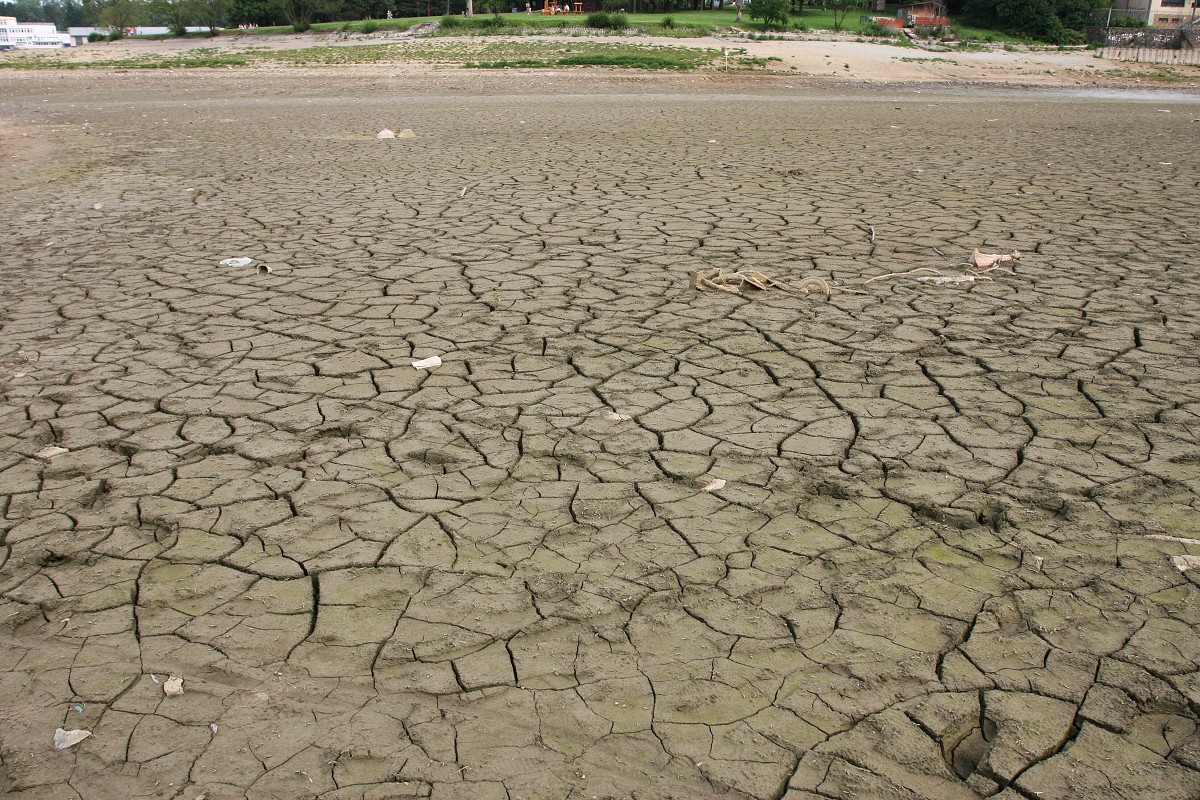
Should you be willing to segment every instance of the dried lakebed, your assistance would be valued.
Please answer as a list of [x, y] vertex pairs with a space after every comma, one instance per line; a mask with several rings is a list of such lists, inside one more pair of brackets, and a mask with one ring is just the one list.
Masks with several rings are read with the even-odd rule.
[[[249, 74], [236, 71], [174, 75], [0, 75], [0, 208], [8, 222], [0, 300], [0, 793], [16, 798], [253, 798], [528, 800], [543, 798], [1191, 799], [1200, 795], [1200, 651], [1196, 575], [1200, 462], [1200, 276], [1195, 265], [1197, 160], [1175, 152], [1200, 132], [1194, 97], [890, 89], [818, 91], [742, 79], [531, 74]], [[753, 270], [790, 283], [817, 274], [864, 293], [735, 295], [689, 288], [692, 274], [715, 267]], [[926, 267], [954, 277], [974, 248], [1023, 257], [975, 282], [869, 278]], [[379, 129], [413, 129], [415, 139], [376, 140]]]

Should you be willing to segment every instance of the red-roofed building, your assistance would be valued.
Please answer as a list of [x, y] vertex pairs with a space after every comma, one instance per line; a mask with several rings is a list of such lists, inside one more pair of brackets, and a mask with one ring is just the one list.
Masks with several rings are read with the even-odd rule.
[[920, 25], [924, 26], [947, 25], [948, 21], [946, 3], [939, 0], [931, 0], [927, 2], [915, 3], [900, 7], [897, 12], [897, 17], [902, 20], [906, 27]]

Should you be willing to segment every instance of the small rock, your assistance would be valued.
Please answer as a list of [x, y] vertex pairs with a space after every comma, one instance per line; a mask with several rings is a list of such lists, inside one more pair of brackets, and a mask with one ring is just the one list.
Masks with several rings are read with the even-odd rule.
[[92, 735], [91, 731], [83, 730], [66, 730], [59, 728], [55, 730], [54, 739], [54, 744], [57, 749], [62, 750], [73, 746], [81, 742]]
[[170, 697], [180, 696], [184, 693], [183, 684], [183, 679], [172, 674], [163, 684], [163, 692], [165, 696]]
[[1190, 555], [1179, 555], [1172, 558], [1173, 565], [1181, 572], [1186, 572], [1191, 569], [1200, 568], [1200, 556]]
[[50, 461], [55, 457], [69, 452], [68, 449], [60, 446], [50, 445], [38, 451], [35, 456], [46, 461]]
[[625, 421], [632, 419], [631, 415], [622, 414], [614, 411], [610, 411], [604, 416], [607, 420], [616, 422]]
[[406, 129], [401, 130], [397, 135], [396, 133], [396, 138], [416, 138], [415, 132], [411, 129]]

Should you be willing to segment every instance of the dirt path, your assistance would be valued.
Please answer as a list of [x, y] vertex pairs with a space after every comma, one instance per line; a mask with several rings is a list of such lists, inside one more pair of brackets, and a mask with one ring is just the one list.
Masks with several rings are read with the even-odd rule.
[[[1194, 96], [898, 87], [809, 91], [773, 77], [353, 71], [0, 74], [5, 275], [0, 299], [0, 793], [23, 800], [74, 798], [539, 800], [543, 798], [843, 798], [1185, 800], [1200, 795], [1200, 646], [1196, 575], [1200, 465], [1200, 277], [1194, 265], [1196, 161], [1176, 149], [1195, 140], [1200, 108]], [[743, 297], [688, 289], [694, 269], [748, 267], [791, 280], [819, 274], [859, 293]], [[1014, 269], [954, 283], [871, 277], [922, 268], [959, 278], [972, 250], [1022, 253]], [[83, 743], [55, 751], [55, 729], [91, 731]], [[217, 263], [244, 254], [272, 267], [270, 274]], [[34, 159], [10, 143], [31, 137], [47, 150]], [[414, 139], [376, 140], [382, 127], [415, 130]], [[183, 695], [163, 696], [168, 675], [183, 677]]]

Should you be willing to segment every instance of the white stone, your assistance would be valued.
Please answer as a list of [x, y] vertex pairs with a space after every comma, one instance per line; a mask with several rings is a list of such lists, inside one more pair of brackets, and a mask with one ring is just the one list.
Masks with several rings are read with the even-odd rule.
[[54, 739], [54, 744], [57, 749], [62, 750], [73, 746], [81, 742], [92, 735], [91, 731], [83, 730], [66, 730], [59, 728], [55, 730]]
[[1200, 568], [1200, 556], [1190, 555], [1180, 555], [1172, 558], [1172, 562], [1177, 569], [1181, 572], [1185, 572], [1191, 569]]

